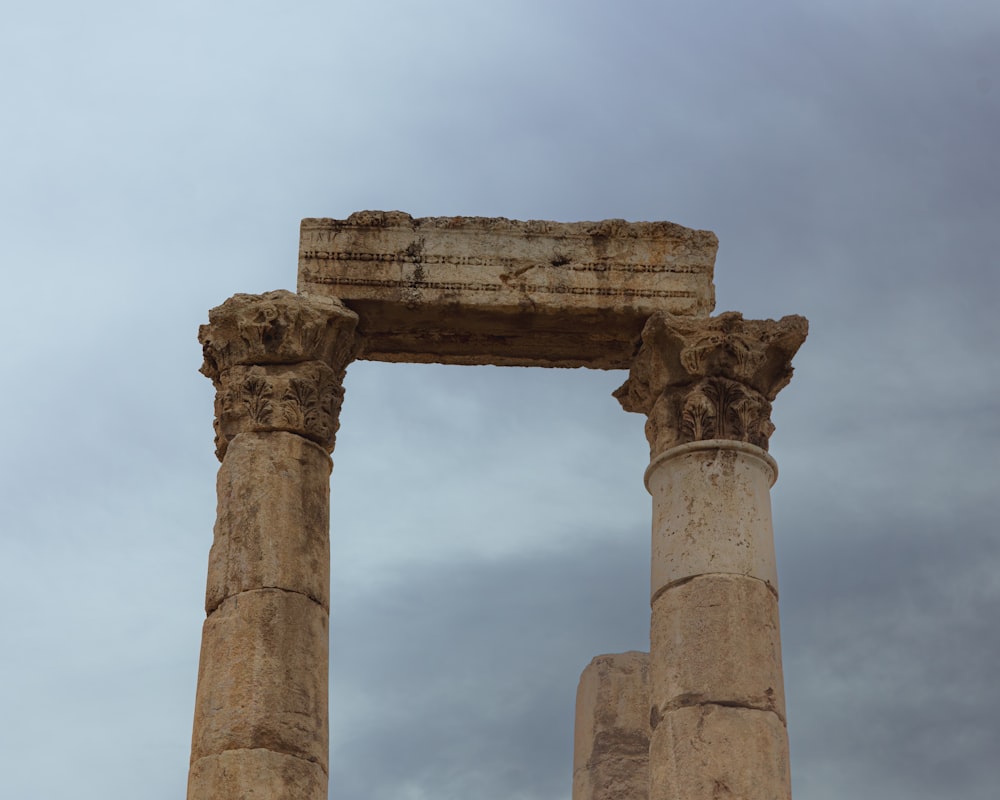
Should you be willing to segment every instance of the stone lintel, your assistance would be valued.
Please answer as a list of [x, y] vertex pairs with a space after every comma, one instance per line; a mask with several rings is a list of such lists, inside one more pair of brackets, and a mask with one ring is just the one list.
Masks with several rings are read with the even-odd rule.
[[367, 360], [628, 369], [644, 324], [654, 312], [666, 311], [679, 316], [706, 317], [714, 307], [713, 269], [718, 242], [714, 234], [666, 222], [627, 222], [623, 220], [565, 223], [470, 217], [414, 218], [403, 212], [363, 211], [344, 219], [304, 219], [301, 224], [298, 293], [338, 298], [361, 317], [358, 328], [365, 341], [361, 357]]

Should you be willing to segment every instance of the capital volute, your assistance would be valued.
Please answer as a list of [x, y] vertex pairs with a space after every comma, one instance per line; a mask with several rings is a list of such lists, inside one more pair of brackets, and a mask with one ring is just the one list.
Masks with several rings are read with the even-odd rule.
[[209, 312], [209, 324], [198, 329], [205, 359], [200, 371], [212, 380], [216, 388], [216, 452], [221, 461], [232, 438], [245, 431], [285, 431], [302, 435], [332, 452], [343, 398], [343, 379], [346, 366], [357, 355], [357, 315], [336, 299], [279, 291], [259, 295], [237, 294]]
[[770, 420], [771, 402], [790, 380], [793, 370], [790, 362], [809, 332], [806, 318], [788, 315], [780, 320], [745, 320], [738, 312], [728, 312], [714, 317], [701, 319], [656, 313], [644, 325], [641, 344], [626, 382], [614, 394], [625, 410], [647, 414], [646, 433], [654, 456], [675, 445], [698, 440], [723, 439], [748, 442], [766, 450], [773, 427]]

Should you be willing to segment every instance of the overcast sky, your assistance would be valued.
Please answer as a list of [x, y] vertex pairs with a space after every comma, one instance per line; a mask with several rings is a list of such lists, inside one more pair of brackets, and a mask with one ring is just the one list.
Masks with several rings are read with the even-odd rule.
[[[295, 287], [299, 218], [342, 217], [361, 209], [562, 220], [668, 220], [718, 233], [717, 308], [760, 318], [802, 313], [812, 324], [792, 381], [776, 400], [771, 450], [782, 471], [773, 492], [793, 781], [796, 800], [995, 800], [1000, 782], [1000, 502], [1000, 323], [1000, 5], [993, 1], [697, 3], [512, 0], [505, 2], [51, 2], [5, 2], [0, 32], [0, 256], [4, 284], [0, 472], [0, 797], [16, 799], [165, 800], [184, 796], [207, 564], [215, 511], [211, 384], [198, 373], [197, 327], [229, 294]], [[332, 481], [331, 797], [348, 800], [568, 800], [574, 698], [579, 673], [595, 654], [648, 648], [649, 498], [641, 484], [648, 456], [641, 417], [624, 413], [610, 395], [625, 373], [356, 363], [349, 369]]]

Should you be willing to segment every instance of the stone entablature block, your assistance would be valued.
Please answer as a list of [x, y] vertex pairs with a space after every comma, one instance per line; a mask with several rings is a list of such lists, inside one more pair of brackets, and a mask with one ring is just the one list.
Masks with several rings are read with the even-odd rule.
[[681, 316], [706, 317], [714, 307], [713, 271], [718, 239], [712, 232], [689, 229], [669, 222], [628, 222], [621, 220], [567, 223], [470, 217], [414, 218], [402, 212], [364, 211], [343, 219], [304, 219], [301, 225], [298, 290], [301, 294], [334, 297], [359, 314], [364, 347], [361, 357], [368, 360], [628, 369], [644, 323], [654, 312], [665, 311]]

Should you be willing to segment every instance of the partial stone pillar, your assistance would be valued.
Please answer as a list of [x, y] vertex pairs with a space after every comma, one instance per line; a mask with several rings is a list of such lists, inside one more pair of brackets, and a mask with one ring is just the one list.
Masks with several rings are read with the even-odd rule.
[[355, 353], [356, 315], [337, 301], [280, 291], [261, 295], [236, 295], [209, 313], [209, 324], [198, 331], [205, 358], [202, 371], [216, 385], [216, 452], [222, 463], [217, 478], [218, 508], [209, 569], [188, 787], [188, 800], [235, 800], [250, 797], [272, 800], [326, 800], [328, 779], [329, 475], [343, 392], [344, 370]]
[[773, 427], [770, 421], [771, 402], [792, 377], [791, 359], [807, 335], [807, 320], [793, 315], [777, 321], [748, 321], [735, 312], [704, 320], [662, 314], [649, 319], [627, 381], [615, 394], [626, 410], [645, 413], [652, 460], [644, 478], [653, 499], [651, 599], [649, 800], [713, 800], [724, 796], [749, 800], [787, 800], [791, 796], [778, 615], [778, 596], [769, 492], [778, 470], [766, 450]]
[[649, 706], [649, 689], [648, 685], [649, 655], [642, 651], [596, 656], [582, 673], [577, 691], [574, 741], [573, 800], [644, 800], [648, 796]]

